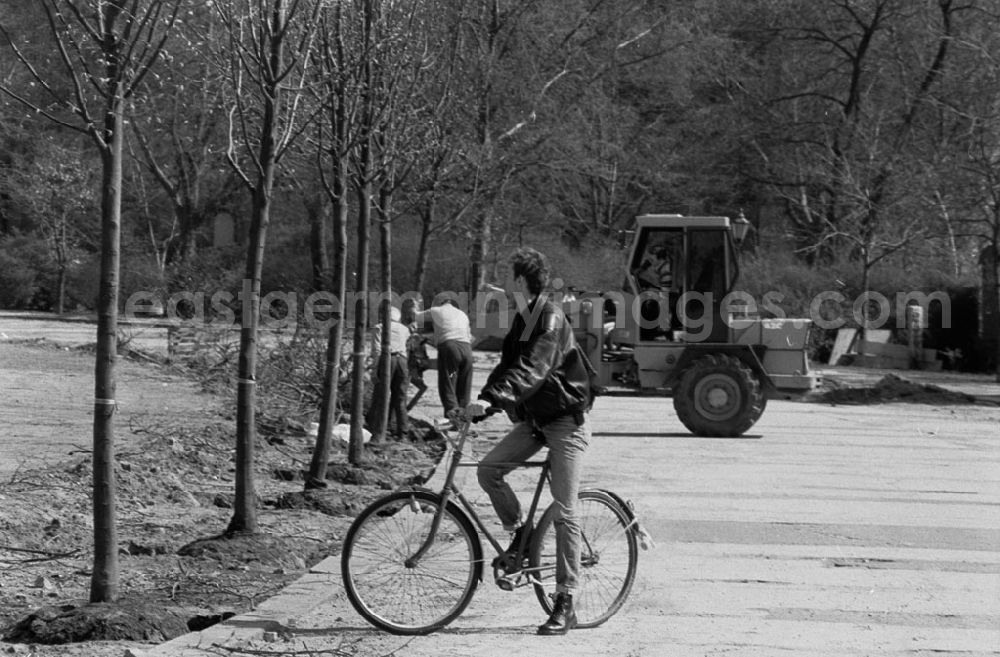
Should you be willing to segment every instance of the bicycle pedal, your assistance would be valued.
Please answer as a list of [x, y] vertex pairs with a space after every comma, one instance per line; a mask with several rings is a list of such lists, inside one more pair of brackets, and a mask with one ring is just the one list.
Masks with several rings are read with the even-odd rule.
[[492, 562], [491, 565], [494, 570], [502, 570], [508, 574], [517, 574], [530, 565], [526, 557], [522, 564], [518, 565], [515, 560], [517, 555], [509, 554], [504, 555], [495, 557]]
[[495, 582], [498, 587], [502, 590], [507, 591], [513, 591], [516, 587], [515, 581], [514, 583], [509, 576], [505, 576], [496, 578]]

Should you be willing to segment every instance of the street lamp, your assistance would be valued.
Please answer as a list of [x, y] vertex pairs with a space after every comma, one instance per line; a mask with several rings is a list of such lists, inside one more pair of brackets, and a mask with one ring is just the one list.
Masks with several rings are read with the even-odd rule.
[[746, 218], [741, 208], [739, 215], [732, 223], [733, 238], [737, 245], [741, 245], [748, 233], [751, 227], [750, 223]]

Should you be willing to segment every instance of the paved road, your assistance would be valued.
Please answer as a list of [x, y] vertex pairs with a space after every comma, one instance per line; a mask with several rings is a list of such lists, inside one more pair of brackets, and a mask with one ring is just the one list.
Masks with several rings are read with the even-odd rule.
[[[350, 608], [342, 594], [335, 558], [323, 563], [312, 579], [323, 602], [309, 611], [305, 593], [279, 601], [263, 615], [291, 622], [287, 640], [250, 647], [274, 651], [347, 649], [360, 656], [439, 657], [443, 655], [684, 655], [964, 657], [1000, 654], [1000, 409], [989, 407], [937, 407], [901, 404], [866, 407], [773, 402], [750, 435], [740, 439], [699, 439], [686, 434], [659, 399], [601, 399], [594, 415], [595, 433], [586, 483], [609, 487], [632, 499], [658, 545], [642, 555], [636, 588], [623, 611], [602, 627], [547, 640], [532, 634], [543, 616], [530, 591], [503, 593], [486, 581], [466, 614], [451, 627], [431, 636], [408, 639], [375, 632]], [[191, 649], [155, 653], [174, 656], [214, 654]], [[477, 489], [470, 473], [465, 491]]]

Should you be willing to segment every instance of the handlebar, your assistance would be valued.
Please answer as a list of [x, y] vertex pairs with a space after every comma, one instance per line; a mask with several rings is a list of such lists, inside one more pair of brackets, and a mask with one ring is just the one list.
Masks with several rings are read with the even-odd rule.
[[490, 407], [486, 409], [486, 414], [477, 418], [472, 418], [470, 421], [475, 424], [487, 418], [502, 412], [502, 409], [498, 407]]
[[455, 409], [448, 414], [448, 417], [457, 424], [474, 424], [503, 411], [498, 407], [487, 407], [485, 415], [474, 418], [471, 418], [466, 415], [464, 409]]

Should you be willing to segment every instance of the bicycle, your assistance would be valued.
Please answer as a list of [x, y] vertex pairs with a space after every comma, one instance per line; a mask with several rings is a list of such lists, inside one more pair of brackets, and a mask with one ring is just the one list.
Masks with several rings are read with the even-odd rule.
[[[517, 465], [541, 469], [526, 521], [534, 532], [523, 537], [515, 552], [510, 555], [491, 533], [454, 481], [458, 468], [477, 465], [462, 460], [471, 423], [461, 421], [457, 441], [446, 434], [451, 454], [443, 459], [448, 468], [441, 492], [420, 487], [394, 492], [371, 503], [354, 520], [345, 537], [341, 559], [341, 571], [347, 597], [358, 613], [374, 626], [397, 635], [429, 634], [453, 622], [468, 606], [483, 576], [485, 560], [477, 527], [498, 555], [491, 561], [495, 584], [505, 592], [531, 585], [546, 615], [551, 613], [554, 600], [555, 552], [555, 506], [547, 507], [537, 524], [533, 523], [549, 473], [549, 459], [524, 462]], [[579, 589], [573, 599], [579, 628], [596, 627], [611, 618], [623, 606], [635, 579], [639, 545], [646, 549], [652, 541], [640, 525], [631, 503], [605, 489], [590, 489], [579, 492], [578, 516], [583, 532]]]

